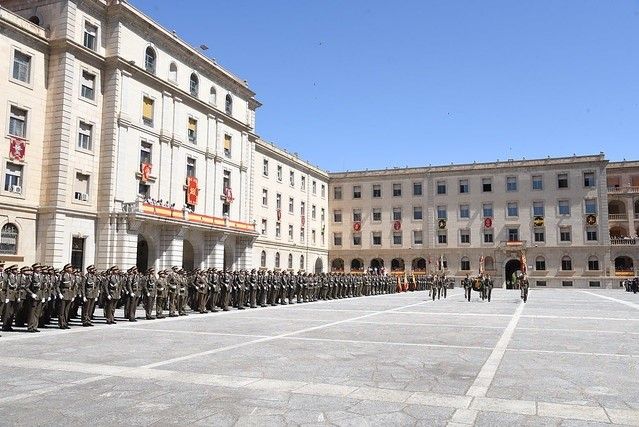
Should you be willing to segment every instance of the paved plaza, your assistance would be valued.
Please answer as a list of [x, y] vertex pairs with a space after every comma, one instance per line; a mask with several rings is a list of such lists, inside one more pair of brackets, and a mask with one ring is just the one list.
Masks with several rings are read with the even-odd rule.
[[608, 424], [639, 425], [639, 297], [619, 290], [594, 290], [532, 289], [528, 303], [523, 305], [517, 291], [494, 290], [492, 302], [463, 301], [463, 290], [453, 289], [446, 300], [430, 301], [426, 291], [226, 312], [133, 323], [122, 321], [107, 327], [99, 317], [95, 328], [74, 327], [70, 330], [45, 329], [41, 334], [3, 333], [0, 350], [3, 394], [0, 398], [0, 425], [261, 425], [591, 425]]

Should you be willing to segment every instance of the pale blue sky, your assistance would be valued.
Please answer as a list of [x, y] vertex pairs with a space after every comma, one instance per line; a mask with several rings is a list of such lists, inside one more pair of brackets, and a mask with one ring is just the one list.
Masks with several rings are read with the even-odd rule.
[[329, 171], [488, 161], [605, 152], [609, 160], [639, 159], [639, 1], [621, 0], [439, 0], [435, 1], [321, 0], [214, 1], [208, 0], [132, 0], [133, 4], [193, 45], [208, 44], [207, 54], [248, 82], [263, 105], [257, 112], [257, 134]]

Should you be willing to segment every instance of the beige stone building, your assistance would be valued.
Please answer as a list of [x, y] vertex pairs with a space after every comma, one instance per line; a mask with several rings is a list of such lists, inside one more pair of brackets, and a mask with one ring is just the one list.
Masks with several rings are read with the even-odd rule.
[[337, 173], [330, 175], [330, 259], [333, 270], [360, 271], [365, 268], [383, 268], [391, 272], [442, 271], [459, 279], [468, 274], [477, 274], [482, 256], [486, 271], [505, 286], [514, 272], [522, 269], [522, 260], [534, 284], [538, 286], [609, 286], [612, 282], [609, 248], [606, 175], [606, 161], [603, 155], [432, 167]]

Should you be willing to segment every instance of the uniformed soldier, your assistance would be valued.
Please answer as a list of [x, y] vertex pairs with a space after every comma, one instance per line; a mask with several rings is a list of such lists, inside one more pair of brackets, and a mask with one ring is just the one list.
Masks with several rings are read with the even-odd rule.
[[220, 277], [218, 273], [216, 268], [213, 268], [208, 271], [207, 276], [208, 289], [207, 302], [207, 307], [209, 311], [214, 312], [218, 311], [217, 307], [219, 298], [220, 290]]
[[5, 270], [6, 274], [4, 291], [5, 299], [3, 322], [3, 331], [11, 331], [13, 330], [12, 326], [14, 317], [19, 304], [18, 279], [17, 275], [18, 269], [18, 265], [12, 265]]
[[126, 281], [126, 294], [125, 317], [127, 317], [130, 322], [137, 322], [136, 313], [141, 293], [140, 274], [135, 266], [129, 269]]
[[166, 317], [163, 313], [167, 300], [168, 296], [169, 288], [167, 277], [167, 273], [164, 269], [158, 273], [156, 289], [156, 302], [155, 306], [156, 312], [156, 316], [158, 319], [162, 319]]
[[87, 269], [87, 274], [84, 276], [79, 284], [79, 291], [82, 302], [82, 310], [81, 314], [83, 327], [89, 327], [93, 326], [92, 320], [96, 302], [100, 292], [100, 285], [95, 266], [91, 265]]
[[122, 280], [118, 266], [112, 266], [107, 272], [106, 280], [104, 281], [105, 285], [103, 290], [105, 297], [104, 313], [107, 324], [115, 324], [115, 311], [117, 303], [121, 296], [122, 288]]
[[258, 275], [256, 269], [252, 269], [248, 277], [248, 287], [247, 285], [248, 293], [248, 302], [250, 308], [257, 308], [257, 296], [259, 287], [258, 280]]
[[39, 332], [38, 328], [42, 311], [43, 304], [47, 301], [46, 292], [46, 288], [43, 277], [41, 265], [37, 263], [32, 265], [32, 272], [30, 275], [30, 282], [27, 286], [27, 291], [29, 311], [28, 322], [28, 332]]
[[5, 263], [1, 261], [0, 262], [0, 321], [3, 319], [4, 315], [4, 310], [6, 297], [5, 290], [6, 280], [6, 276], [4, 270]]
[[207, 313], [207, 302], [209, 287], [208, 281], [205, 272], [198, 269], [195, 272], [193, 277], [194, 299], [194, 306], [197, 311], [202, 314]]
[[68, 329], [70, 328], [68, 324], [71, 306], [76, 296], [75, 281], [73, 273], [73, 266], [69, 263], [64, 266], [61, 278], [58, 284], [57, 292], [59, 300], [58, 313], [58, 325], [60, 329]]
[[188, 287], [186, 273], [183, 269], [178, 269], [178, 278], [177, 285], [178, 283], [177, 303], [177, 307], [179, 316], [188, 316], [186, 309], [188, 292]]

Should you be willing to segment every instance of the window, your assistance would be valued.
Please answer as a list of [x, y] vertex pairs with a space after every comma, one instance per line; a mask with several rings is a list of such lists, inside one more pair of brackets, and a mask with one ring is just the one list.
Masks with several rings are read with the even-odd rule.
[[215, 106], [216, 104], [216, 91], [215, 87], [212, 86], [210, 89], [209, 102], [209, 104]]
[[280, 253], [278, 252], [276, 252], [275, 257], [275, 268], [280, 268]]
[[227, 115], [232, 115], [233, 106], [233, 102], [232, 98], [230, 94], [227, 94], [225, 98], [225, 111]]
[[294, 213], [294, 200], [293, 198], [289, 198], [289, 213], [292, 214]]
[[353, 239], [353, 246], [361, 246], [362, 243], [361, 238], [361, 234], [359, 233], [354, 233], [352, 237]]
[[189, 142], [193, 143], [197, 143], [197, 120], [194, 118], [189, 117], [188, 122], [188, 131], [187, 129], [188, 138]]
[[306, 190], [306, 178], [305, 176], [301, 176], [301, 190], [304, 191]]
[[300, 204], [300, 214], [303, 218], [306, 214], [306, 206], [304, 201], [301, 201]]
[[312, 219], [315, 220], [316, 220], [317, 215], [316, 214], [317, 212], [316, 205], [312, 205], [311, 214]]
[[89, 175], [84, 174], [80, 173], [76, 173], [74, 185], [74, 199], [77, 201], [84, 201], [84, 202], [88, 201], [89, 185]]
[[459, 180], [459, 192], [460, 194], [464, 194], [469, 193], [469, 187], [468, 180], [466, 179], [461, 179], [463, 180]]
[[595, 174], [592, 172], [584, 172], [584, 187], [590, 188], [595, 187], [596, 182], [595, 179]]
[[372, 218], [373, 222], [380, 222], [382, 219], [382, 210], [379, 208], [373, 208], [372, 211]]
[[571, 242], [571, 231], [570, 227], [561, 227], [560, 230], [560, 242]]
[[462, 257], [460, 265], [461, 270], [464, 271], [470, 271], [470, 261], [468, 257]]
[[382, 192], [381, 185], [377, 184], [374, 184], [372, 187], [372, 197], [375, 198], [381, 198], [382, 194]]
[[392, 185], [393, 191], [393, 197], [401, 197], [402, 193], [402, 187], [401, 183], [395, 183]]
[[342, 198], [342, 187], [335, 187], [333, 188], [334, 192], [334, 200], [341, 200]]
[[155, 51], [152, 47], [148, 46], [146, 49], [145, 54], [145, 70], [150, 73], [155, 74], [156, 70], [156, 55]]
[[414, 206], [413, 209], [413, 220], [422, 220], [423, 218], [423, 211], [421, 206]]
[[534, 175], [536, 176], [532, 176], [532, 189], [535, 190], [543, 190], [543, 179], [541, 175]]
[[565, 200], [562, 200], [558, 201], [558, 209], [559, 215], [570, 215], [570, 206], [569, 201]]
[[97, 33], [98, 29], [97, 26], [91, 24], [87, 22], [85, 22], [83, 45], [87, 48], [95, 51], [97, 47]]
[[269, 162], [267, 159], [263, 159], [263, 175], [267, 177], [269, 174]]
[[5, 176], [4, 191], [13, 192], [18, 194], [22, 193], [22, 187], [23, 166], [9, 162], [7, 162], [6, 165]]
[[510, 217], [518, 217], [518, 206], [517, 202], [509, 202], [507, 205], [507, 216]]
[[483, 178], [482, 181], [482, 192], [492, 192], [492, 178]]
[[170, 64], [169, 73], [169, 80], [174, 83], [177, 82], [177, 66], [175, 62], [173, 62]]
[[277, 193], [276, 196], [276, 208], [277, 210], [281, 210], [282, 206], [282, 198], [281, 194]]
[[572, 261], [570, 257], [568, 256], [563, 256], [561, 260], [561, 270], [564, 271], [572, 271]]
[[342, 246], [342, 233], [334, 233], [334, 246]]
[[312, 194], [315, 195], [317, 194], [317, 184], [315, 180], [313, 180], [312, 183]]
[[557, 175], [557, 185], [559, 189], [569, 188], [568, 187], [568, 174], [565, 173], [561, 173]]
[[140, 181], [138, 184], [138, 195], [143, 199], [148, 199], [150, 196], [150, 185], [144, 182]]
[[78, 139], [78, 148], [83, 150], [92, 151], [92, 134], [93, 126], [84, 122], [79, 122]]
[[334, 222], [337, 223], [341, 223], [342, 221], [342, 214], [341, 210], [335, 210], [334, 213]]
[[11, 223], [6, 223], [0, 231], [0, 253], [8, 255], [16, 255], [17, 253], [19, 231], [16, 225]]
[[266, 267], [267, 256], [265, 251], [263, 251], [261, 252], [260, 263], [261, 267], [264, 268]]
[[154, 118], [154, 100], [147, 97], [143, 97], [143, 111], [142, 113], [143, 123], [148, 126], [153, 126]]
[[590, 256], [588, 259], [588, 270], [593, 271], [598, 271], [599, 269], [599, 262], [597, 257], [595, 256]]
[[325, 196], [325, 191], [326, 189], [324, 184], [322, 184], [321, 187], [321, 192], [320, 194], [323, 199]]
[[302, 226], [300, 229], [300, 242], [303, 243], [305, 242], [305, 228]]
[[266, 235], [267, 233], [267, 219], [262, 219], [261, 222], [261, 233], [262, 235]]
[[482, 213], [484, 218], [492, 218], [493, 216], [493, 207], [492, 203], [484, 203], [482, 206]]
[[589, 241], [597, 241], [598, 239], [597, 228], [595, 227], [588, 227], [586, 230], [586, 240]]
[[537, 287], [546, 287], [547, 285], [546, 281], [536, 281], [536, 283], [535, 283]]
[[186, 176], [189, 177], [195, 177], [196, 175], [196, 162], [195, 158], [187, 157], [186, 162]]
[[589, 287], [601, 287], [601, 282], [599, 281], [589, 281]]
[[395, 221], [401, 221], [402, 217], [402, 209], [399, 207], [395, 207], [397, 208], [393, 208], [392, 213], [392, 220]]
[[[225, 134], [224, 139], [224, 153], [225, 157], [230, 158], [232, 153], [232, 139], [231, 135]], [[281, 182], [281, 175], [279, 179]]]
[[417, 182], [413, 183], [413, 196], [422, 196], [423, 191], [422, 190], [422, 183], [420, 182]]
[[542, 256], [538, 256], [535, 260], [535, 270], [540, 271], [545, 271], [546, 269], [546, 262], [544, 257]]
[[27, 111], [11, 105], [10, 111], [9, 126], [9, 134], [18, 137], [25, 139], [26, 137], [27, 115]]
[[280, 238], [281, 236], [281, 224], [278, 220], [276, 223], [275, 234], [277, 238]]
[[542, 243], [545, 242], [545, 229], [540, 227], [536, 227], [535, 229], [534, 227], [534, 241], [538, 243]]
[[81, 84], [81, 97], [91, 100], [95, 100], [95, 84], [96, 76], [86, 71], [82, 71]]
[[447, 219], [447, 211], [446, 206], [437, 206], [437, 219]]
[[356, 222], [361, 222], [362, 220], [362, 214], [361, 209], [357, 209], [353, 210], [353, 221]]
[[30, 83], [31, 73], [31, 56], [30, 56], [19, 51], [15, 50], [14, 55], [12, 75], [13, 79], [26, 83]]
[[423, 243], [423, 234], [422, 230], [414, 230], [413, 233], [413, 243], [416, 245], [422, 245]]
[[373, 232], [372, 235], [372, 243], [374, 246], [378, 246], [382, 244], [382, 239], [381, 232]]
[[402, 245], [402, 232], [400, 231], [398, 232], [393, 232], [393, 245]]
[[439, 244], [447, 244], [447, 234], [446, 230], [438, 230], [437, 235]]
[[277, 180], [281, 182], [283, 178], [283, 170], [281, 165], [278, 165], [277, 168]]
[[73, 267], [78, 269], [81, 271], [83, 270], [84, 258], [85, 238], [81, 237], [72, 237], [71, 259], [71, 263]]
[[463, 219], [469, 219], [470, 217], [470, 212], [469, 205], [465, 205], [460, 205], [459, 210], [459, 217]]
[[517, 228], [508, 228], [507, 231], [508, 241], [513, 242], [518, 242], [519, 240], [519, 229]]
[[494, 242], [493, 231], [491, 230], [484, 230], [483, 233], [484, 239], [484, 243], [492, 243]]
[[305, 260], [304, 255], [301, 255], [300, 258], [300, 267], [299, 265], [300, 270], [305, 270]]
[[445, 195], [447, 191], [446, 190], [446, 182], [444, 181], [438, 181], [437, 184], [437, 189], [436, 191], [438, 195]]
[[295, 176], [294, 171], [290, 171], [289, 174], [289, 184], [294, 187], [295, 183]]
[[585, 202], [585, 214], [596, 214], [597, 212], [597, 203], [596, 199], [586, 199]]
[[268, 207], [268, 191], [267, 189], [263, 189], [262, 192], [262, 205], [266, 207], [267, 205]]
[[312, 230], [311, 232], [312, 240], [312, 244], [316, 244], [316, 230]]
[[189, 83], [189, 87], [190, 93], [192, 96], [197, 97], [198, 96], [199, 88], [199, 80], [196, 74], [192, 73], [190, 77]]
[[361, 186], [353, 186], [353, 198], [356, 199], [360, 199], [362, 195], [361, 190]]
[[294, 230], [293, 225], [289, 225], [288, 228], [288, 236], [289, 240], [293, 240], [294, 232]]
[[468, 229], [463, 229], [461, 230], [460, 231], [460, 243], [463, 244], [470, 244], [470, 230]]
[[510, 192], [514, 192], [517, 191], [517, 178], [512, 176], [506, 178], [506, 191]]
[[537, 202], [533, 202], [533, 216], [539, 216], [543, 217], [545, 214], [544, 202], [540, 201], [535, 201]]

